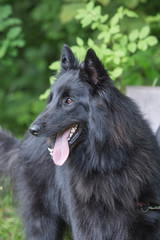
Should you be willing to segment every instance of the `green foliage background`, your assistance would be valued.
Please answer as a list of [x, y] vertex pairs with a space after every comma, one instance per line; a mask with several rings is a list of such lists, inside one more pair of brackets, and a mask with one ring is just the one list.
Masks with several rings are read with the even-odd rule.
[[[0, 124], [3, 128], [11, 130], [14, 135], [21, 138], [30, 124], [45, 106], [45, 99], [48, 93], [43, 94], [45, 90], [49, 88], [50, 84], [54, 80], [52, 76], [58, 68], [61, 49], [64, 43], [69, 44], [79, 59], [83, 58], [87, 48], [93, 47], [97, 54], [102, 59], [105, 66], [109, 71], [117, 86], [123, 90], [126, 85], [160, 85], [160, 47], [159, 43], [160, 35], [160, 7], [159, 0], [133, 0], [129, 1], [123, 0], [99, 0], [95, 1], [79, 0], [34, 0], [30, 1], [4, 0], [0, 0]], [[22, 227], [17, 218], [14, 210], [11, 206], [12, 202], [11, 195], [4, 195], [4, 183], [0, 188], [0, 237], [2, 240], [15, 239], [13, 240], [23, 239], [22, 234]], [[40, 95], [42, 100], [38, 100]]]

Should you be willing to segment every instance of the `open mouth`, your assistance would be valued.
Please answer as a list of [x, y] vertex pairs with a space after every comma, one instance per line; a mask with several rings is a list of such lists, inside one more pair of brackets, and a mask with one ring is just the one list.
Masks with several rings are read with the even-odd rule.
[[77, 124], [75, 124], [71, 126], [71, 127], [64, 131], [60, 133], [58, 133], [56, 139], [53, 149], [48, 148], [48, 149], [53, 160], [55, 164], [59, 166], [63, 165], [68, 158], [70, 151], [70, 146], [74, 144], [77, 140], [81, 134], [82, 130], [80, 126]]

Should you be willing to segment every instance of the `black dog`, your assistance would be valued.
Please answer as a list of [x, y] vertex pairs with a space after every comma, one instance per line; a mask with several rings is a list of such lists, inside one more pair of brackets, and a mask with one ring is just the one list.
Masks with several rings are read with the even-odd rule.
[[80, 65], [67, 45], [62, 49], [61, 70], [56, 82], [52, 87], [46, 108], [31, 125], [22, 142], [17, 141], [1, 130], [0, 135], [0, 160], [1, 172], [10, 172], [15, 182], [25, 226], [27, 240], [58, 240], [63, 239], [65, 227], [70, 225], [73, 240], [152, 240], [159, 239], [158, 231], [160, 226], [160, 211], [151, 209], [160, 203], [160, 198], [158, 193], [160, 152], [157, 141], [136, 106], [131, 100], [116, 89], [108, 74], [92, 49], [88, 50], [84, 60]]

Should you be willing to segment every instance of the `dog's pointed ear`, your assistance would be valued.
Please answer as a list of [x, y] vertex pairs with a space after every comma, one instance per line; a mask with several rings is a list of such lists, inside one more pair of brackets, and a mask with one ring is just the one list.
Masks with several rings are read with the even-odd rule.
[[61, 71], [66, 70], [73, 68], [79, 67], [77, 66], [79, 65], [78, 62], [73, 53], [69, 47], [70, 46], [64, 45], [62, 50], [61, 63]]
[[84, 62], [81, 63], [81, 68], [88, 76], [88, 80], [92, 86], [94, 86], [98, 85], [101, 81], [103, 76], [107, 74], [106, 70], [105, 70], [103, 65], [97, 56], [93, 49], [89, 49], [86, 54]]

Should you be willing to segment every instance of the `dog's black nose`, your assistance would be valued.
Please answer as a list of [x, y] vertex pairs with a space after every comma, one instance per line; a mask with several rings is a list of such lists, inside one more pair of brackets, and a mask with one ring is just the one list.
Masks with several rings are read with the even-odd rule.
[[37, 136], [38, 136], [40, 132], [40, 128], [39, 125], [32, 125], [34, 126], [30, 126], [29, 130], [32, 135]]

